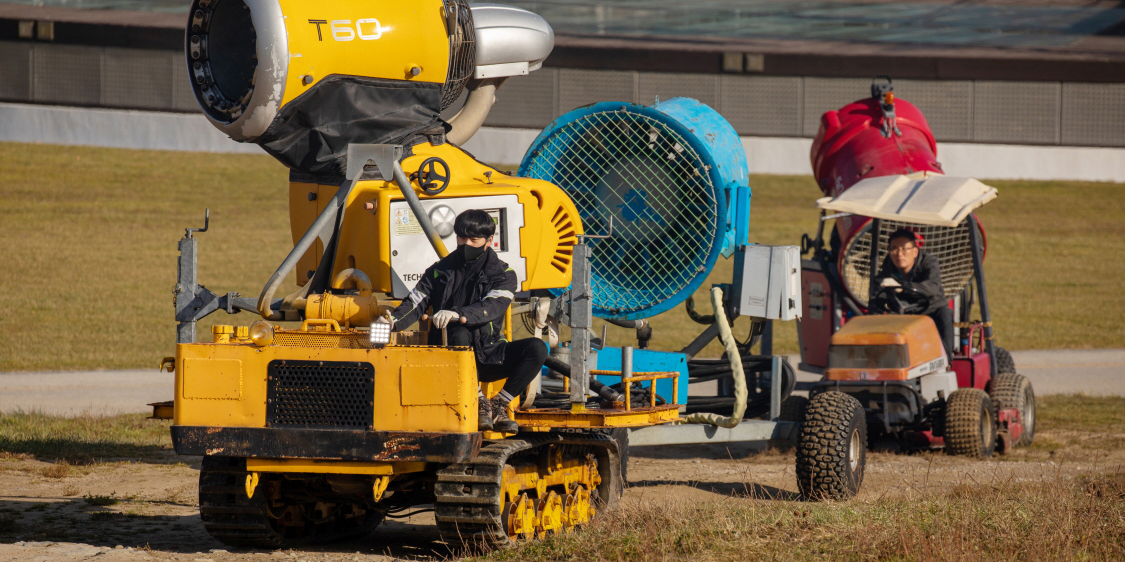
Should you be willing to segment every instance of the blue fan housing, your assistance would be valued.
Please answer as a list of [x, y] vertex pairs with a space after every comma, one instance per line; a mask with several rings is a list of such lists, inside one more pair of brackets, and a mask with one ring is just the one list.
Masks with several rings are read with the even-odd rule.
[[675, 98], [649, 106], [618, 102], [604, 102], [576, 109], [558, 118], [535, 139], [521, 163], [518, 175], [546, 180], [560, 186], [576, 203], [587, 234], [605, 234], [613, 217], [613, 237], [603, 240], [591, 240], [593, 303], [594, 315], [603, 318], [636, 319], [651, 317], [681, 304], [704, 282], [720, 254], [730, 255], [736, 245], [746, 244], [750, 194], [747, 181], [748, 169], [744, 148], [734, 128], [714, 110], [694, 99]]

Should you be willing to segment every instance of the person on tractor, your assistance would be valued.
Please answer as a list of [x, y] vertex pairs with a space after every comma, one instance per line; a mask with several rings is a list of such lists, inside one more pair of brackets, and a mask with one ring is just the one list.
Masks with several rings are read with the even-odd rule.
[[935, 324], [948, 356], [952, 358], [953, 340], [953, 317], [943, 290], [939, 260], [918, 247], [922, 244], [915, 232], [901, 227], [889, 236], [889, 252], [876, 277], [876, 284], [879, 289], [876, 297], [872, 300], [870, 309], [872, 314], [915, 314], [929, 316]]
[[[421, 319], [431, 319], [429, 345], [441, 345], [441, 330], [446, 329], [448, 346], [474, 347], [479, 381], [490, 382], [507, 379], [501, 391], [490, 401], [478, 390], [478, 429], [512, 433], [518, 431], [518, 425], [506, 414], [509, 402], [523, 391], [540, 372], [549, 351], [541, 339], [529, 338], [508, 342], [503, 337], [504, 315], [518, 287], [516, 273], [491, 249], [496, 226], [491, 216], [483, 210], [467, 210], [456, 217], [454, 228], [457, 238], [457, 248], [427, 269], [412, 291], [391, 314], [394, 332], [403, 330]], [[427, 308], [436, 312], [427, 315]]]

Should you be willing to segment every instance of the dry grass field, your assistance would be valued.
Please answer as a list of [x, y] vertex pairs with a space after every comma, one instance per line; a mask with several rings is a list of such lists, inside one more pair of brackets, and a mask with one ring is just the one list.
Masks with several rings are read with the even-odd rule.
[[685, 446], [631, 451], [628, 486], [619, 509], [603, 514], [581, 531], [492, 553], [451, 551], [438, 539], [431, 512], [385, 523], [368, 537], [343, 543], [269, 552], [225, 547], [203, 531], [196, 500], [199, 457], [178, 457], [171, 451], [167, 422], [146, 420], [140, 415], [64, 418], [25, 413], [0, 415], [0, 560], [164, 560], [217, 562], [267, 560], [339, 562], [452, 559], [465, 555], [496, 561], [775, 560], [1119, 560], [1125, 557], [1125, 397], [1041, 396], [1035, 445], [987, 460], [975, 460], [935, 453], [895, 454], [870, 452], [863, 487], [856, 499], [837, 503], [808, 503], [797, 498], [792, 452], [711, 446]]
[[[172, 288], [176, 280], [177, 241], [188, 226], [202, 226], [204, 208], [211, 208], [211, 229], [200, 236], [200, 282], [218, 294], [234, 291], [254, 297], [292, 245], [287, 216], [287, 171], [268, 156], [201, 154], [1, 143], [0, 148], [0, 350], [0, 371], [149, 368], [174, 350]], [[1119, 184], [1066, 182], [994, 182], [1002, 196], [981, 211], [989, 243], [986, 263], [998, 342], [1009, 349], [1119, 347], [1125, 339], [1125, 292], [1120, 291], [1125, 265], [1125, 187]], [[814, 199], [820, 195], [809, 177], [753, 176], [751, 239], [760, 243], [793, 244], [817, 226]], [[654, 319], [654, 349], [679, 349], [701, 330], [679, 308]], [[213, 323], [250, 324], [254, 319], [245, 313], [232, 318], [220, 312], [199, 325], [200, 336], [206, 337]], [[778, 352], [796, 352], [794, 328], [791, 324], [776, 326]], [[731, 261], [720, 261], [709, 281], [729, 282]], [[629, 332], [611, 327], [610, 345], [629, 343]], [[695, 296], [701, 310], [708, 312], [707, 282]], [[737, 322], [736, 333], [742, 335], [745, 322]]]

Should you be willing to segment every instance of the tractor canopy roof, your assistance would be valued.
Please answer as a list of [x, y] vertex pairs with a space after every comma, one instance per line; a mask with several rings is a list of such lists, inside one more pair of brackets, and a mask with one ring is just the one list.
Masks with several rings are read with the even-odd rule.
[[956, 227], [972, 212], [998, 196], [997, 189], [970, 178], [954, 177], [928, 173], [909, 175], [891, 175], [864, 179], [836, 197], [825, 197], [817, 200], [817, 206], [825, 210], [925, 225]]

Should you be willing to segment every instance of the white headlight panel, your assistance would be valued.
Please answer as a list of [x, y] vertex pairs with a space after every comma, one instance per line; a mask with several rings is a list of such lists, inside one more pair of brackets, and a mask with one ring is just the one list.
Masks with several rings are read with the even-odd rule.
[[371, 324], [370, 331], [370, 341], [373, 345], [381, 347], [387, 345], [390, 340], [391, 329], [392, 325], [388, 323], [377, 322]]

